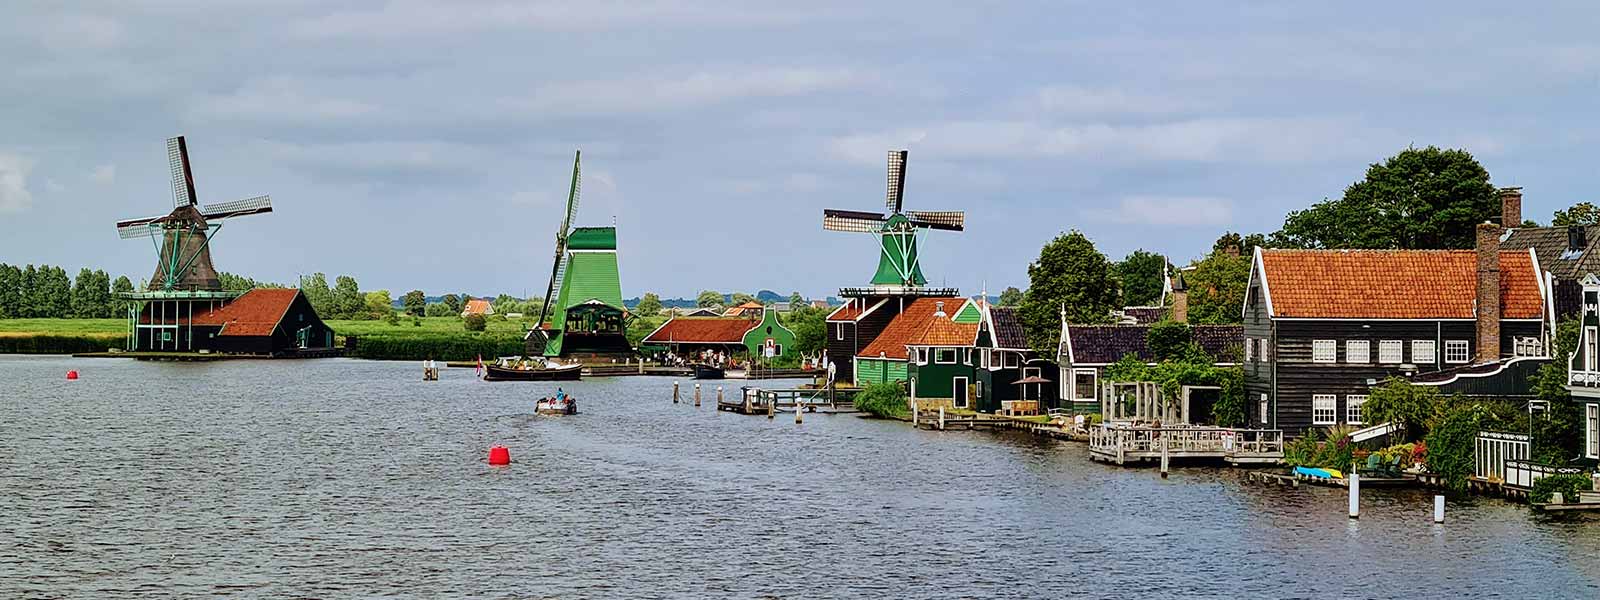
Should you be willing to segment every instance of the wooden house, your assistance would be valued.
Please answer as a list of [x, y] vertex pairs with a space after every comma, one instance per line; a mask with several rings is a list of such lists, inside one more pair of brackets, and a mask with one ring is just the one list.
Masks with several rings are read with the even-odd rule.
[[641, 347], [663, 349], [685, 356], [704, 350], [722, 351], [726, 356], [780, 357], [794, 351], [795, 334], [779, 322], [775, 311], [764, 310], [749, 316], [677, 317], [668, 320], [642, 340]]
[[[1083, 412], [1097, 411], [1100, 405], [1099, 391], [1108, 367], [1130, 354], [1149, 366], [1158, 361], [1146, 342], [1151, 325], [1080, 325], [1063, 323], [1058, 362], [1062, 373], [1067, 376], [1060, 389], [1061, 406]], [[1237, 325], [1191, 325], [1191, 340], [1213, 358], [1215, 367], [1238, 366], [1238, 357], [1244, 344], [1244, 327]]]
[[468, 299], [464, 306], [460, 316], [464, 318], [470, 315], [481, 315], [486, 317], [496, 314], [494, 307], [491, 301], [487, 299]]
[[1502, 372], [1518, 357], [1544, 357], [1553, 331], [1553, 308], [1535, 252], [1500, 250], [1501, 228], [1488, 223], [1478, 226], [1476, 250], [1256, 250], [1243, 307], [1245, 378], [1249, 418], [1254, 425], [1282, 430], [1295, 436], [1311, 428], [1342, 424], [1365, 424], [1360, 411], [1371, 387], [1393, 376], [1416, 376], [1474, 364]]
[[[853, 355], [854, 382], [862, 386], [891, 381], [910, 382], [908, 345], [920, 342], [926, 330], [936, 317], [945, 321], [951, 320], [947, 311], [959, 308], [965, 299], [957, 297], [924, 297], [903, 299], [886, 298], [860, 315], [853, 324], [858, 325], [862, 333], [872, 333], [871, 342]], [[881, 327], [875, 324], [880, 320], [873, 315], [892, 314]], [[893, 310], [898, 300], [905, 303], [905, 310]], [[969, 337], [962, 346], [970, 348], [972, 341]]]
[[728, 308], [723, 312], [722, 316], [729, 317], [747, 317], [760, 315], [767, 308], [759, 302], [749, 301], [744, 303]]
[[1600, 459], [1600, 277], [1588, 272], [1580, 282], [1581, 318], [1578, 343], [1574, 353], [1568, 357], [1561, 357], [1567, 361], [1568, 379], [1568, 389], [1574, 401], [1580, 404], [1582, 428], [1584, 432], [1582, 456], [1591, 461]]
[[1581, 282], [1588, 273], [1600, 273], [1600, 226], [1577, 225], [1557, 227], [1521, 227], [1520, 212], [1522, 196], [1520, 188], [1503, 188], [1501, 192], [1503, 220], [1510, 228], [1501, 244], [1502, 250], [1533, 250], [1540, 267], [1553, 282], [1549, 286], [1555, 313], [1558, 321], [1577, 316], [1583, 310], [1580, 302]]
[[881, 371], [873, 373], [874, 377], [864, 379], [857, 376], [857, 357], [876, 339], [912, 299], [886, 296], [864, 296], [850, 298], [826, 317], [826, 359], [835, 372], [835, 380], [844, 383], [866, 384], [885, 380], [885, 373]]
[[[183, 328], [163, 328], [153, 324], [154, 305], [146, 307], [140, 316], [135, 351], [161, 351], [180, 347], [197, 351], [259, 355], [289, 355], [304, 350], [332, 348], [334, 344], [334, 332], [320, 319], [307, 299], [298, 289], [261, 289], [250, 290], [237, 298], [204, 311], [198, 311], [186, 319]], [[154, 315], [154, 322], [160, 322], [160, 315]], [[179, 335], [189, 338], [182, 340], [173, 339]]]

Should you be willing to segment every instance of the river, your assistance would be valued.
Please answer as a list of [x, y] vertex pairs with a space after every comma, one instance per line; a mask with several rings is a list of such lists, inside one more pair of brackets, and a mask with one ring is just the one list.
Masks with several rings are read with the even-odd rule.
[[[1367, 490], [1360, 520], [1347, 519], [1343, 490], [1252, 485], [1236, 469], [1178, 469], [1165, 481], [1153, 471], [1092, 464], [1083, 445], [1010, 433], [917, 431], [904, 424], [839, 415], [808, 415], [803, 424], [716, 412], [709, 387], [702, 407], [670, 403], [671, 378], [590, 379], [565, 386], [580, 399], [582, 415], [534, 417], [531, 401], [554, 384], [478, 382], [470, 370], [447, 369], [439, 382], [423, 383], [416, 364], [348, 360], [152, 363], [107, 359], [3, 356], [0, 367], [0, 598], [109, 597], [309, 597], [656, 598], [1249, 597], [1253, 598], [1436, 597], [1600, 598], [1600, 518], [1543, 516], [1502, 500], [1451, 497], [1445, 525], [1432, 524], [1429, 493]], [[486, 452], [495, 443], [510, 447], [513, 466], [487, 467]]]

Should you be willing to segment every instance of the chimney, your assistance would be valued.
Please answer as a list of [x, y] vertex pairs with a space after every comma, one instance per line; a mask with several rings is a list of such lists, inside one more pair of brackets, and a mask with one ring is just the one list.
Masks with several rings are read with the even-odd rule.
[[1172, 302], [1169, 314], [1170, 321], [1180, 323], [1187, 323], [1187, 287], [1180, 270], [1172, 276], [1171, 294]]
[[1499, 190], [1502, 207], [1501, 226], [1506, 229], [1522, 227], [1522, 187], [1506, 187]]
[[1502, 227], [1487, 222], [1476, 226], [1476, 297], [1477, 363], [1496, 362], [1500, 357], [1501, 298], [1499, 249]]
[[1583, 225], [1572, 225], [1567, 227], [1567, 243], [1566, 250], [1570, 253], [1582, 252], [1587, 246], [1586, 233], [1586, 227]]
[[936, 301], [936, 310], [933, 316], [942, 318], [947, 316], [944, 310], [944, 301]]

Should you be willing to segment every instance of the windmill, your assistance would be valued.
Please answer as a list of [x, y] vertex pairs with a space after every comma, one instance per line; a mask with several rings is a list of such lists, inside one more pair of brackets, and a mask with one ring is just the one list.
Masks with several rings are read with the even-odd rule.
[[172, 190], [175, 208], [168, 215], [119, 221], [116, 225], [121, 239], [149, 237], [156, 248], [159, 263], [146, 288], [150, 291], [218, 291], [222, 285], [211, 259], [209, 245], [226, 219], [272, 212], [270, 197], [264, 195], [220, 204], [198, 205], [196, 197], [195, 186], [184, 136], [167, 139], [168, 155], [172, 178]]
[[540, 314], [539, 326], [529, 332], [525, 339], [527, 352], [551, 357], [580, 355], [616, 357], [633, 354], [625, 334], [627, 315], [621, 295], [615, 227], [574, 227], [581, 190], [581, 151], [575, 155], [566, 210], [556, 236], [556, 246], [551, 278]]
[[549, 331], [544, 327], [552, 302], [556, 299], [566, 264], [565, 257], [573, 219], [578, 205], [581, 191], [581, 150], [576, 150], [575, 154], [568, 199], [563, 219], [557, 232], [555, 252], [551, 275], [538, 320], [526, 338], [529, 354], [543, 353], [549, 341]]
[[903, 211], [904, 181], [908, 151], [904, 150], [891, 150], [888, 154], [886, 213], [829, 209], [824, 210], [824, 230], [874, 234], [881, 237], [879, 264], [871, 282], [875, 286], [905, 289], [920, 288], [927, 283], [919, 265], [916, 233], [917, 229], [932, 229], [949, 231], [964, 231], [964, 211]]

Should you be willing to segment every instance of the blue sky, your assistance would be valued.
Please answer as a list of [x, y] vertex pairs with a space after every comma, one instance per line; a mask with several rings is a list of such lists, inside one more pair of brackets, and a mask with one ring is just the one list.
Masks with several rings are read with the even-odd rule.
[[542, 291], [573, 148], [585, 150], [583, 225], [619, 224], [624, 292], [690, 296], [700, 289], [794, 291], [816, 297], [869, 279], [877, 258], [871, 237], [821, 231], [822, 208], [881, 209], [886, 150], [909, 147], [906, 208], [967, 210], [968, 231], [924, 236], [924, 269], [931, 280], [974, 291], [1026, 285], [1026, 266], [1046, 240], [1065, 230], [1081, 229], [1114, 259], [1140, 247], [1186, 260], [1203, 252], [1221, 231], [1272, 231], [1286, 212], [1341, 193], [1368, 165], [1412, 144], [1466, 148], [1486, 164], [1496, 184], [1525, 186], [1525, 216], [1545, 221], [1555, 209], [1589, 199], [1600, 74], [1599, 10], [1588, 4], [1450, 3], [1447, 9], [1391, 3], [1290, 6], [1284, 3], [575, 2], [214, 3], [172, 1], [88, 6], [35, 3], [9, 9], [0, 29], [0, 221], [0, 261], [100, 267], [137, 278], [152, 270], [149, 243], [117, 239], [113, 221], [170, 210], [163, 139], [187, 135], [202, 203], [271, 193], [277, 213], [230, 222], [213, 251], [219, 269], [282, 282], [313, 271], [354, 274], [368, 289], [530, 293]]

